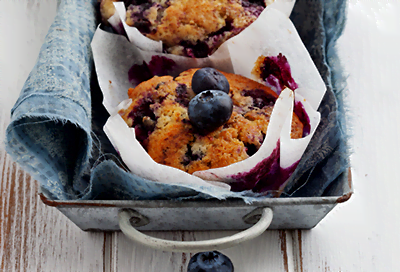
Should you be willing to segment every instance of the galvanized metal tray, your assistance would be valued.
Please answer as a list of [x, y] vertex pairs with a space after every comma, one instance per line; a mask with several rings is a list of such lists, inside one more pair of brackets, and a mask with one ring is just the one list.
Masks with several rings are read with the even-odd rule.
[[[215, 241], [195, 248], [216, 248], [217, 244], [225, 247], [241, 241], [255, 237], [267, 228], [276, 229], [310, 229], [319, 223], [336, 205], [349, 199], [352, 193], [352, 188], [350, 172], [342, 174], [336, 182], [334, 188], [322, 197], [292, 198], [277, 198], [261, 199], [248, 204], [242, 200], [230, 199], [222, 201], [214, 200], [197, 200], [179, 201], [167, 200], [131, 201], [103, 201], [99, 200], [85, 201], [59, 201], [47, 199], [43, 193], [40, 197], [44, 203], [57, 208], [81, 229], [87, 231], [116, 231], [120, 230], [136, 241], [140, 238], [135, 228], [140, 231], [199, 230], [246, 230], [242, 236], [235, 237], [228, 241]], [[142, 243], [146, 244], [146, 241], [154, 244], [156, 248], [166, 249], [155, 245], [158, 242], [145, 237]], [[189, 246], [178, 248], [172, 244], [169, 250], [187, 250]]]
[[[345, 202], [350, 198], [353, 192], [351, 174], [350, 169], [339, 177], [336, 184], [327, 195], [322, 197], [278, 198], [270, 198], [257, 200], [250, 204], [246, 204], [243, 200], [231, 199], [222, 201], [214, 200], [192, 200], [184, 201], [162, 200], [137, 201], [133, 200], [119, 200], [61, 201], [49, 200], [42, 193], [40, 196], [44, 204], [55, 207], [66, 216], [80, 228], [85, 231], [117, 231], [122, 230], [126, 236], [136, 242], [159, 250], [189, 252], [215, 250], [231, 247], [262, 234], [267, 229], [310, 229], [317, 225], [337, 204]], [[237, 234], [223, 238], [205, 241], [180, 242], [164, 240], [148, 236], [139, 231], [206, 230], [245, 230]]]
[[270, 207], [273, 211], [273, 218], [269, 229], [310, 229], [317, 225], [337, 204], [347, 201], [353, 193], [350, 168], [349, 171], [341, 175], [337, 187], [329, 195], [321, 197], [281, 198], [273, 198], [261, 199], [249, 204], [237, 199], [230, 199], [221, 201], [215, 200], [190, 200], [186, 201], [158, 200], [139, 201], [131, 200], [113, 200], [65, 201], [49, 200], [42, 194], [40, 195], [44, 204], [55, 207], [59, 210], [80, 228], [86, 231], [120, 231], [118, 216], [118, 212], [123, 209], [132, 209], [148, 220], [140, 223], [140, 218], [136, 219], [137, 230], [146, 231], [193, 230], [241, 230], [247, 228], [256, 222], [257, 216], [250, 218], [245, 217], [256, 209], [262, 207]]

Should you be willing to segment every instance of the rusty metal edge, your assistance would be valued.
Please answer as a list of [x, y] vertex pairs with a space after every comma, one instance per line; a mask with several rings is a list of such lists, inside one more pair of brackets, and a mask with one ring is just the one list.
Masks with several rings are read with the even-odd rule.
[[350, 166], [348, 169], [348, 174], [347, 176], [348, 180], [348, 184], [350, 191], [342, 196], [338, 198], [337, 197], [336, 203], [343, 203], [349, 200], [351, 197], [354, 191], [353, 190], [352, 173]]
[[93, 200], [72, 200], [68, 201], [64, 200], [63, 201], [55, 200], [51, 200], [46, 197], [43, 193], [39, 193], [39, 196], [41, 200], [45, 205], [53, 207], [64, 206], [85, 206], [106, 207], [115, 207], [118, 205], [111, 203], [109, 202], [111, 201]]
[[248, 204], [241, 200], [236, 199], [220, 200], [209, 200], [205, 201], [193, 200], [184, 201], [164, 200], [82, 200], [60, 201], [47, 199], [43, 194], [39, 194], [40, 198], [44, 204], [54, 207], [128, 207], [156, 208], [165, 207], [198, 207], [201, 202], [203, 207], [238, 207], [250, 205], [253, 206], [276, 205], [296, 205], [300, 204], [304, 205], [325, 204], [336, 204], [338, 197], [329, 197], [291, 198], [293, 199], [287, 198], [265, 199]]

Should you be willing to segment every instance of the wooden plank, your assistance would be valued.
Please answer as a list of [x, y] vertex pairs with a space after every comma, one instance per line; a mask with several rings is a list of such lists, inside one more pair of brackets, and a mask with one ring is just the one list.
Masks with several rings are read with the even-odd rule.
[[0, 107], [10, 109], [17, 99], [24, 83], [35, 63], [41, 46], [49, 28], [56, 14], [57, 0], [23, 0], [21, 1], [0, 1], [0, 26], [0, 51], [2, 55], [2, 59], [0, 63], [1, 79], [0, 81], [1, 91]]
[[349, 75], [348, 82], [348, 97], [351, 108], [349, 112], [353, 136], [351, 143], [354, 152], [351, 158], [355, 193], [347, 203], [336, 207], [314, 230], [302, 232], [298, 246], [301, 252], [302, 271], [400, 271], [400, 263], [397, 258], [400, 254], [400, 203], [399, 198], [400, 184], [399, 179], [400, 155], [400, 93], [397, 86], [400, 68], [400, 36], [399, 25], [400, 1], [370, 1], [351, 0], [349, 5], [347, 26], [343, 36], [339, 42], [340, 56]]
[[[89, 233], [83, 232], [57, 210], [44, 205], [38, 197], [38, 184], [16, 164], [11, 159], [6, 153], [3, 145], [0, 145], [0, 218], [0, 271], [104, 271], [103, 259], [111, 249], [105, 246], [105, 235], [101, 233]], [[4, 137], [5, 129], [9, 121], [8, 111], [2, 110], [0, 114], [0, 139]]]
[[[399, 3], [387, 3], [383, 1], [359, 1], [351, 0], [350, 5], [347, 30], [340, 42], [342, 58], [350, 75], [349, 84], [352, 112], [354, 137], [352, 143], [355, 152], [352, 158], [355, 193], [348, 203], [338, 207], [312, 231], [268, 231], [258, 239], [224, 251], [233, 261], [237, 271], [400, 271], [399, 263], [394, 258], [400, 254], [400, 223], [398, 194], [400, 187], [397, 171], [399, 164], [400, 113], [398, 107], [400, 96], [396, 89], [399, 67], [399, 34], [397, 27], [400, 23], [395, 15], [400, 13]], [[94, 234], [82, 232], [56, 210], [43, 205], [37, 198], [37, 184], [7, 157], [0, 143], [0, 169], [1, 173], [0, 192], [0, 271], [185, 271], [190, 254], [160, 252], [134, 245], [120, 233], [106, 234], [100, 233]], [[1, 11], [7, 10], [11, 15], [7, 17], [7, 29], [2, 28], [1, 38], [10, 42], [0, 42], [1, 52], [9, 52], [6, 64], [1, 71], [8, 71], [1, 88], [0, 140], [2, 140], [10, 106], [16, 98], [24, 80], [33, 66], [40, 45], [54, 14], [56, 1], [0, 1]], [[151, 234], [161, 238], [180, 240], [196, 240], [216, 238], [233, 232], [159, 232]]]
[[[239, 246], [221, 251], [231, 258], [237, 272], [248, 272], [289, 271], [288, 256], [285, 231], [268, 231], [254, 240], [243, 243]], [[186, 272], [187, 266], [190, 259], [194, 253], [173, 253], [153, 250], [143, 246], [134, 244], [121, 233], [115, 233], [113, 236], [114, 242], [112, 271], [129, 271], [136, 272], [147, 271], [168, 272], [173, 271], [182, 272]], [[236, 233], [232, 231], [226, 231], [194, 232], [186, 231], [184, 232], [149, 232], [148, 234], [155, 237], [179, 241], [191, 241], [213, 239]]]
[[39, 200], [37, 184], [13, 162], [6, 155], [1, 166], [4, 170], [2, 174], [1, 185], [1, 200], [2, 205], [0, 227], [1, 236], [0, 241], [1, 262], [0, 271], [103, 271], [104, 233], [89, 233], [83, 232], [57, 210], [46, 206]]
[[109, 255], [106, 248], [104, 233], [86, 233], [80, 230], [70, 221], [54, 208], [45, 206], [38, 198], [38, 187], [35, 181], [15, 164], [5, 152], [3, 141], [6, 127], [9, 122], [10, 109], [15, 102], [27, 76], [35, 63], [39, 50], [49, 27], [55, 15], [57, 0], [27, 0], [23, 1], [0, 1], [1, 25], [7, 27], [1, 27], [0, 44], [2, 55], [1, 67], [0, 110], [0, 271], [104, 271], [104, 256]]

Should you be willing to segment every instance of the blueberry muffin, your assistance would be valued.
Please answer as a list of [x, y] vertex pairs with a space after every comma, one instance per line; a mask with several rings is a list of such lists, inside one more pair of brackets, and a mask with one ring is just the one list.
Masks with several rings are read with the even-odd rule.
[[255, 63], [252, 73], [255, 77], [265, 84], [272, 88], [275, 92], [280, 93], [281, 90], [286, 86], [292, 90], [298, 89], [298, 85], [292, 77], [291, 73], [291, 69], [286, 57], [281, 53], [276, 56], [259, 56]]
[[114, 15], [115, 11], [114, 2], [118, 2], [118, 0], [101, 0], [100, 5], [100, 13], [102, 20], [102, 22], [107, 24], [107, 20]]
[[[201, 170], [222, 167], [244, 160], [254, 154], [260, 147], [265, 137], [273, 107], [277, 96], [270, 88], [242, 76], [221, 72], [229, 82], [229, 95], [233, 103], [232, 113], [228, 121], [214, 130], [206, 133], [194, 125], [189, 118], [188, 111], [189, 102], [195, 97], [192, 86], [192, 75], [199, 69], [191, 69], [182, 73], [176, 78], [169, 76], [155, 77], [138, 85], [137, 87], [129, 89], [128, 94], [132, 101], [130, 107], [119, 112], [119, 113], [128, 125], [135, 129], [137, 139], [152, 158], [158, 163], [174, 167], [190, 173]], [[303, 133], [303, 124], [294, 113], [293, 118], [291, 138], [301, 138]]]
[[[133, 0], [124, 2], [127, 7], [127, 16], [126, 23], [137, 28], [141, 33], [154, 40], [163, 42], [164, 50], [167, 53], [198, 58], [205, 57], [212, 54], [223, 42], [239, 33], [257, 19], [266, 6], [273, 2], [273, 0], [164, 0]], [[108, 16], [114, 12], [114, 7], [110, 5], [115, 0], [103, 0], [102, 4], [103, 10], [101, 13]]]

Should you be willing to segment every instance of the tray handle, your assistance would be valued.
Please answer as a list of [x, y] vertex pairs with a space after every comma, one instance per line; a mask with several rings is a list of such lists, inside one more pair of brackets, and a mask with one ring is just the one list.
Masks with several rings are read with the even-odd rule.
[[[230, 236], [215, 239], [200, 241], [174, 241], [161, 239], [149, 236], [139, 231], [134, 227], [132, 225], [132, 221], [148, 220], [137, 212], [132, 210], [125, 209], [119, 210], [119, 225], [122, 232], [133, 241], [151, 248], [165, 251], [180, 252], [188, 252], [209, 251], [223, 249], [235, 246], [241, 243], [255, 238], [263, 233], [270, 225], [273, 217], [273, 212], [271, 208], [265, 207], [267, 208], [261, 208], [261, 216], [256, 224], [247, 229]], [[252, 214], [258, 210], [257, 209], [250, 214]]]

